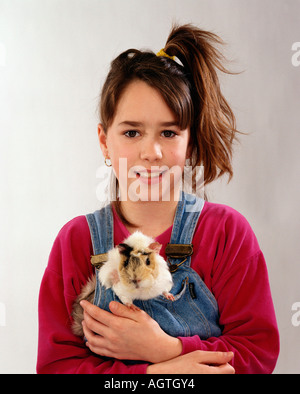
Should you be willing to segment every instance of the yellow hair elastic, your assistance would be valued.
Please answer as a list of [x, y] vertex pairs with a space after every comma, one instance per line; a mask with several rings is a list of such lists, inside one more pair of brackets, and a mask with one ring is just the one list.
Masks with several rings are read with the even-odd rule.
[[163, 50], [165, 49], [161, 49], [156, 55], [156, 56], [160, 57], [160, 56], [169, 58], [173, 60], [175, 60], [175, 56], [170, 56]]

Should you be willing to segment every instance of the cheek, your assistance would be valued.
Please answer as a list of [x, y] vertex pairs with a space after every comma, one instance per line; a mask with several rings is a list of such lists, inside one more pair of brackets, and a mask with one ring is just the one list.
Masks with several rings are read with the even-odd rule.
[[172, 166], [176, 165], [181, 167], [183, 170], [184, 164], [185, 166], [186, 157], [184, 149], [182, 149], [178, 148], [178, 149], [171, 150], [169, 153], [169, 159], [171, 164], [172, 162]]
[[122, 269], [121, 269], [119, 274], [120, 276], [120, 281], [124, 284], [128, 284], [130, 279], [127, 271], [122, 267]]
[[120, 181], [120, 177], [128, 182], [128, 173], [131, 167], [135, 165], [135, 161], [130, 157], [130, 155], [120, 152], [120, 155], [114, 155], [111, 159], [112, 166], [114, 170], [116, 176], [119, 181]]
[[108, 145], [107, 143], [109, 155], [112, 165], [112, 166], [117, 177], [118, 179], [119, 177], [120, 169], [123, 170], [125, 169], [129, 169], [134, 160], [133, 158], [134, 152], [130, 152], [132, 151], [126, 147], [126, 149], [121, 143], [117, 143], [114, 141], [108, 141]]
[[174, 164], [172, 165], [178, 165], [183, 168], [185, 164], [186, 160], [188, 156], [188, 142], [189, 138], [188, 137], [188, 133], [182, 137], [178, 137], [180, 138], [174, 142], [172, 147], [171, 145], [170, 148], [167, 153], [168, 155], [169, 160]]

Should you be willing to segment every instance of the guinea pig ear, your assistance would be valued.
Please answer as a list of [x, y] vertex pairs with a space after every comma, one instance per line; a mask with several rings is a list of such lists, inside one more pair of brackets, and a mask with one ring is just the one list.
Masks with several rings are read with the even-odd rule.
[[156, 253], [159, 253], [161, 249], [162, 245], [160, 243], [156, 242], [152, 243], [148, 246], [148, 247]]
[[129, 257], [130, 253], [133, 249], [133, 248], [128, 245], [124, 243], [120, 243], [122, 244], [117, 245], [117, 247], [120, 253], [128, 257]]

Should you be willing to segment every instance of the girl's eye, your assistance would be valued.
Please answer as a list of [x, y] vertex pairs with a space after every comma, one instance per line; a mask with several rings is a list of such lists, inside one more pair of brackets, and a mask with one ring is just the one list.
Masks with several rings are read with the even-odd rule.
[[125, 131], [125, 136], [127, 136], [129, 138], [134, 138], [139, 134], [138, 131], [134, 130], [130, 130], [126, 132]]
[[165, 136], [164, 137], [168, 138], [172, 138], [177, 135], [176, 134], [174, 131], [169, 130], [165, 130], [161, 133]]

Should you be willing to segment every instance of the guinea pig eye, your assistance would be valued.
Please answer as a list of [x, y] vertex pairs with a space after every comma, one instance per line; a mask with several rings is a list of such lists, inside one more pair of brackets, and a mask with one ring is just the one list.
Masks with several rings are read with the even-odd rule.
[[127, 267], [129, 262], [129, 259], [126, 259], [124, 262], [124, 267]]
[[150, 260], [148, 256], [146, 260], [146, 265], [150, 266], [148, 265], [150, 265]]

